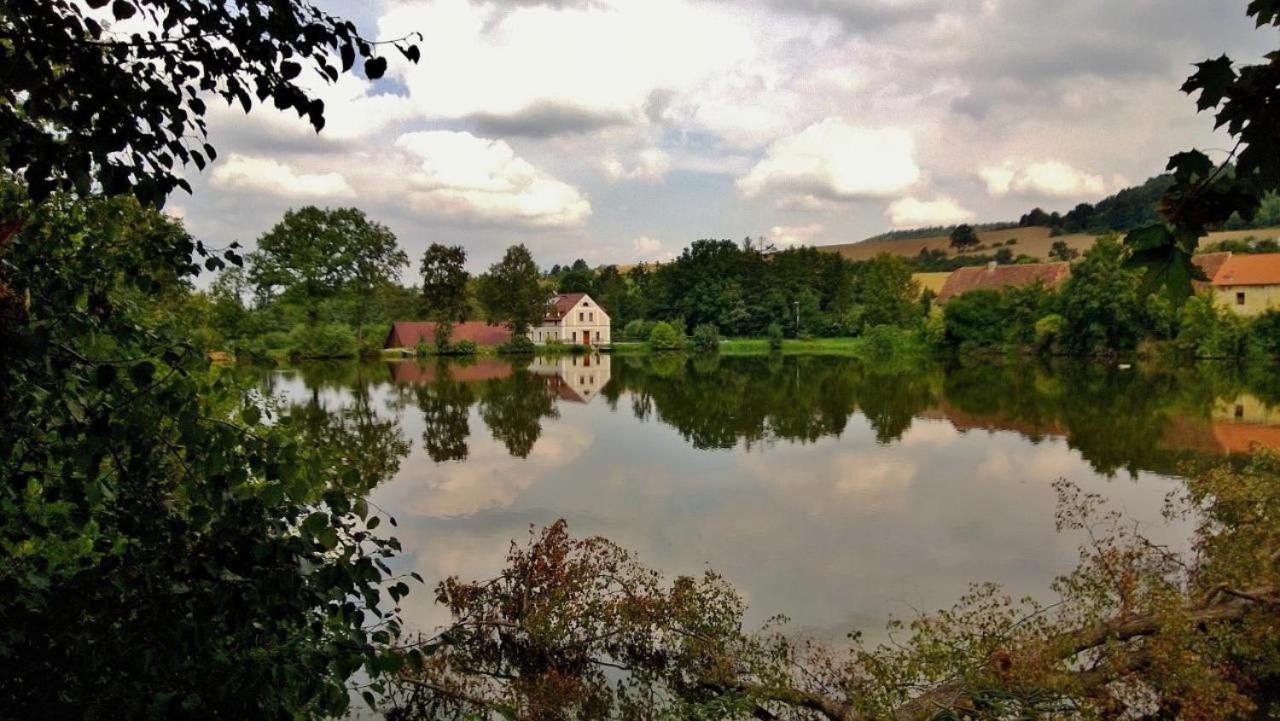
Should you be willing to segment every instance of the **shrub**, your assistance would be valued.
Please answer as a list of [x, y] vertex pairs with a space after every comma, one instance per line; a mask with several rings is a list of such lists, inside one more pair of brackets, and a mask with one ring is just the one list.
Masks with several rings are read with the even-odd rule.
[[1244, 321], [1231, 311], [1217, 305], [1212, 294], [1203, 293], [1190, 299], [1184, 304], [1180, 318], [1180, 326], [1178, 334], [1174, 341], [1174, 347], [1180, 352], [1191, 357], [1202, 358], [1239, 358], [1243, 354], [1245, 333]]
[[623, 335], [629, 340], [636, 341], [642, 341], [647, 339], [652, 330], [654, 324], [652, 322], [640, 319], [635, 319], [626, 324], [623, 331]]
[[473, 340], [463, 339], [452, 345], [450, 349], [450, 353], [457, 355], [476, 355], [479, 350], [478, 346]]
[[784, 336], [782, 327], [779, 323], [775, 322], [767, 326], [766, 336], [770, 350], [778, 350], [782, 349]]
[[356, 356], [358, 350], [355, 336], [349, 325], [338, 323], [328, 323], [313, 325], [300, 325], [293, 331], [289, 348], [289, 357], [301, 359], [325, 359], [352, 358]]
[[894, 356], [903, 344], [905, 339], [903, 331], [894, 326], [886, 325], [877, 325], [869, 328], [865, 331], [862, 337], [866, 349], [870, 356], [877, 359], [886, 359]]
[[1280, 358], [1280, 311], [1268, 310], [1253, 319], [1249, 329], [1249, 335], [1255, 350], [1268, 358]]
[[944, 310], [944, 320], [946, 336], [949, 342], [966, 350], [998, 347], [1004, 343], [1006, 321], [1005, 306], [1001, 293], [993, 290], [979, 289], [956, 296], [947, 303]]
[[946, 327], [944, 319], [944, 315], [941, 307], [935, 305], [930, 308], [925, 318], [924, 325], [924, 338], [931, 346], [938, 347], [945, 345], [946, 341]]
[[1060, 342], [1065, 322], [1062, 316], [1057, 314], [1049, 314], [1036, 321], [1034, 326], [1036, 347], [1039, 352], [1048, 354], [1058, 352], [1060, 348]]
[[649, 345], [652, 350], [681, 350], [684, 345], [684, 340], [671, 325], [666, 322], [658, 322], [653, 327], [648, 340]]
[[719, 350], [720, 338], [718, 330], [714, 324], [708, 323], [704, 323], [699, 325], [695, 328], [691, 337], [692, 344], [696, 350], [703, 351], [715, 351]]
[[420, 337], [414, 348], [414, 355], [419, 358], [424, 358], [428, 356], [432, 353], [432, 346], [428, 345], [424, 339]]
[[533, 341], [526, 336], [520, 335], [514, 335], [510, 340], [498, 346], [497, 351], [502, 354], [531, 354], [535, 352], [537, 348]]

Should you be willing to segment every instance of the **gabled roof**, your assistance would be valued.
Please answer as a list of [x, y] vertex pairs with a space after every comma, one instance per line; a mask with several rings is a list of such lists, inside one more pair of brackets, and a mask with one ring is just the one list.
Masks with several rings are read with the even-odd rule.
[[1210, 276], [1214, 287], [1261, 285], [1280, 285], [1280, 253], [1268, 254], [1230, 254], [1215, 274]]
[[983, 289], [1000, 290], [1005, 288], [1029, 285], [1039, 281], [1047, 288], [1052, 288], [1065, 281], [1070, 276], [1070, 264], [1066, 262], [1052, 262], [1054, 263], [994, 265], [964, 267], [951, 272], [938, 295], [938, 302], [944, 302], [957, 295], [974, 290]]
[[[429, 345], [434, 345], [437, 322], [393, 322], [392, 327], [384, 344], [384, 348], [413, 348], [421, 341]], [[483, 346], [493, 346], [503, 344], [511, 339], [511, 332], [507, 327], [490, 325], [477, 321], [454, 324], [451, 336], [451, 342], [467, 340]]]
[[[559, 321], [585, 298], [590, 299], [588, 293], [575, 293], [561, 294], [554, 296], [544, 317], [544, 321]], [[604, 308], [595, 303], [595, 305], [604, 315], [608, 315]]]
[[1193, 263], [1199, 267], [1206, 275], [1208, 281], [1192, 281], [1197, 292], [1211, 285], [1216, 276], [1222, 267], [1233, 254], [1229, 252], [1218, 252], [1197, 255], [1193, 257]]

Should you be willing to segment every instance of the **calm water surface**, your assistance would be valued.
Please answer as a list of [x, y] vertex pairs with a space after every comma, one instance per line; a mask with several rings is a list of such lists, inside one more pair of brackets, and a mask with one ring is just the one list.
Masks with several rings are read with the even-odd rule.
[[[813, 357], [615, 357], [596, 355], [511, 364], [493, 358], [465, 364], [320, 365], [273, 371], [269, 384], [294, 402], [332, 411], [359, 406], [410, 445], [394, 476], [374, 490], [369, 499], [395, 516], [404, 550], [399, 566], [419, 571], [431, 585], [445, 576], [489, 577], [499, 569], [509, 541], [563, 517], [576, 535], [601, 534], [636, 552], [643, 562], [675, 575], [715, 568], [739, 588], [750, 604], [752, 622], [785, 612], [798, 630], [833, 638], [857, 627], [874, 634], [887, 618], [950, 605], [973, 581], [996, 580], [1015, 594], [1048, 598], [1051, 578], [1075, 565], [1079, 538], [1054, 532], [1055, 479], [1063, 478], [1104, 494], [1159, 539], [1178, 546], [1185, 530], [1162, 524], [1159, 507], [1193, 464], [1239, 461], [1254, 442], [1280, 446], [1280, 397], [1265, 371], [1252, 378], [1231, 369], [1208, 367], [1159, 372], [1088, 365], [877, 368], [852, 359]], [[424, 589], [409, 597], [405, 612], [410, 624], [425, 630], [447, 620]]]

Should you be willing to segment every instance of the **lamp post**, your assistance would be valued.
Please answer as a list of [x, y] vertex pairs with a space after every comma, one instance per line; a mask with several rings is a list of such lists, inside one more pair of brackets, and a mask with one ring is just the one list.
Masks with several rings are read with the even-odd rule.
[[793, 304], [795, 308], [795, 324], [796, 328], [795, 333], [798, 338], [799, 332], [800, 321], [799, 300], [794, 300]]

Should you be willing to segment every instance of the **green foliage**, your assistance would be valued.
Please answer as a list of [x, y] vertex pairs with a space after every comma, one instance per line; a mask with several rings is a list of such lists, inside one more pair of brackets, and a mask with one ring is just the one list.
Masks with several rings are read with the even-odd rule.
[[470, 300], [468, 292], [470, 276], [465, 269], [466, 253], [462, 246], [449, 247], [434, 243], [426, 250], [421, 262], [422, 290], [422, 299], [427, 318], [436, 321], [436, 344], [446, 349], [452, 333], [452, 324], [466, 321], [470, 313]]
[[407, 255], [398, 247], [395, 235], [383, 225], [369, 220], [362, 211], [354, 208], [323, 209], [307, 206], [300, 209], [287, 211], [281, 221], [257, 240], [258, 249], [250, 255], [249, 279], [257, 289], [260, 298], [269, 299], [281, 293], [297, 300], [306, 308], [308, 324], [319, 320], [319, 303], [326, 298], [345, 291], [350, 291], [356, 310], [353, 326], [360, 328], [367, 320], [367, 307], [376, 287], [393, 282], [400, 269], [408, 263]]
[[[353, 23], [335, 17], [302, 0], [255, 4], [251, 13], [234, 4], [186, 4], [147, 0], [113, 1], [110, 18], [91, 12], [77, 0], [49, 0], [8, 6], [0, 14], [1, 51], [7, 79], [0, 91], [0, 155], [7, 171], [22, 172], [36, 202], [57, 188], [88, 195], [95, 187], [108, 195], [132, 192], [144, 203], [160, 205], [175, 188], [192, 189], [180, 170], [191, 163], [201, 170], [217, 156], [206, 140], [206, 100], [212, 95], [246, 110], [269, 99], [278, 110], [293, 110], [319, 131], [324, 127], [324, 104], [316, 90], [313, 75], [334, 83], [362, 56], [365, 76], [376, 79], [387, 69], [383, 49], [360, 35]], [[149, 42], [140, 33], [131, 40], [115, 31], [111, 25], [139, 14], [155, 30]], [[395, 45], [410, 61], [417, 62], [421, 51], [404, 37]], [[104, 7], [106, 0], [90, 0], [88, 8]], [[341, 67], [332, 65], [335, 55], [341, 57]]]
[[1144, 316], [1138, 290], [1138, 277], [1125, 267], [1126, 249], [1114, 236], [1102, 236], [1074, 267], [1070, 278], [1063, 288], [1063, 304], [1061, 312], [1065, 323], [1064, 340], [1068, 352], [1078, 356], [1132, 350], [1144, 334]]
[[[1197, 110], [1214, 112], [1216, 127], [1224, 128], [1233, 140], [1232, 149], [1224, 160], [1216, 164], [1201, 150], [1179, 152], [1170, 158], [1167, 168], [1172, 174], [1172, 182], [1160, 203], [1166, 217], [1160, 222], [1132, 230], [1124, 240], [1133, 250], [1131, 265], [1144, 270], [1144, 292], [1163, 287], [1179, 303], [1192, 295], [1191, 279], [1201, 277], [1191, 259], [1201, 239], [1210, 229], [1223, 226], [1236, 217], [1248, 224], [1254, 220], [1266, 196], [1280, 189], [1280, 153], [1276, 153], [1276, 138], [1280, 136], [1280, 110], [1272, 100], [1280, 88], [1280, 52], [1267, 54], [1263, 63], [1238, 67], [1225, 55], [1196, 64], [1197, 69], [1181, 87], [1184, 92], [1197, 96]], [[1246, 10], [1260, 26], [1278, 23], [1271, 0], [1254, 0]]]
[[1071, 261], [1079, 256], [1079, 251], [1069, 246], [1065, 241], [1057, 240], [1052, 243], [1049, 258], [1052, 260], [1067, 262]]
[[487, 321], [491, 323], [505, 323], [516, 337], [523, 337], [530, 327], [541, 320], [547, 309], [548, 295], [540, 285], [538, 268], [525, 245], [517, 245], [508, 248], [501, 260], [493, 265], [479, 279], [477, 295]]
[[497, 347], [497, 352], [502, 354], [515, 355], [523, 355], [532, 354], [537, 351], [537, 345], [525, 335], [513, 335], [511, 339]]
[[944, 322], [946, 337], [949, 343], [967, 350], [980, 348], [991, 349], [1001, 347], [1005, 341], [1005, 326], [1006, 304], [1003, 296], [999, 291], [980, 289], [964, 293], [951, 299], [944, 307]]
[[971, 225], [967, 224], [963, 224], [954, 228], [949, 235], [951, 247], [955, 248], [958, 252], [963, 252], [979, 245], [980, 239], [977, 233]]
[[770, 350], [780, 350], [783, 345], [784, 336], [782, 326], [776, 322], [771, 324], [767, 327], [766, 334], [766, 339]]
[[479, 350], [478, 345], [473, 341], [464, 339], [454, 344], [451, 349], [452, 353], [456, 355], [476, 355]]
[[643, 340], [647, 340], [655, 324], [654, 322], [640, 319], [634, 319], [626, 324], [624, 330], [624, 334], [627, 339], [632, 341]]
[[1248, 328], [1250, 342], [1258, 354], [1268, 359], [1280, 359], [1280, 311], [1268, 310], [1253, 319]]
[[1054, 313], [1043, 316], [1036, 321], [1034, 327], [1034, 340], [1037, 351], [1043, 354], [1054, 354], [1060, 351], [1065, 322], [1061, 315]]
[[692, 347], [696, 350], [706, 352], [713, 352], [718, 351], [721, 338], [717, 329], [713, 324], [702, 324], [695, 327], [690, 339]]
[[685, 341], [682, 334], [665, 321], [661, 321], [654, 325], [648, 339], [648, 344], [651, 349], [661, 351], [683, 349]]
[[[0, 707], [13, 718], [286, 718], [343, 714], [348, 704], [347, 680], [360, 671], [379, 687], [402, 663], [390, 649], [400, 624], [390, 606], [408, 589], [379, 566], [399, 545], [368, 532], [377, 522], [360, 496], [391, 473], [407, 448], [389, 425], [365, 408], [345, 415], [304, 411], [254, 399], [234, 367], [210, 368], [205, 355], [168, 331], [139, 324], [146, 300], [193, 276], [196, 244], [160, 216], [123, 199], [77, 202], [56, 195], [39, 206], [5, 206], [25, 218], [0, 253], [0, 288], [31, 301], [1, 314], [0, 395]], [[352, 467], [351, 457], [368, 458], [370, 463]]]
[[335, 323], [328, 323], [316, 325], [299, 325], [292, 332], [288, 349], [289, 357], [295, 359], [335, 359], [356, 357], [359, 349], [355, 334], [348, 325]]
[[858, 276], [856, 296], [862, 310], [861, 320], [864, 326], [890, 325], [909, 326], [919, 318], [919, 308], [917, 301], [919, 294], [919, 284], [913, 280], [911, 267], [901, 258], [887, 253], [878, 255], [864, 264]]
[[1212, 293], [1203, 293], [1190, 298], [1182, 307], [1178, 334], [1174, 341], [1174, 346], [1178, 352], [1193, 358], [1241, 358], [1245, 352], [1246, 322], [1230, 310], [1217, 304]]

